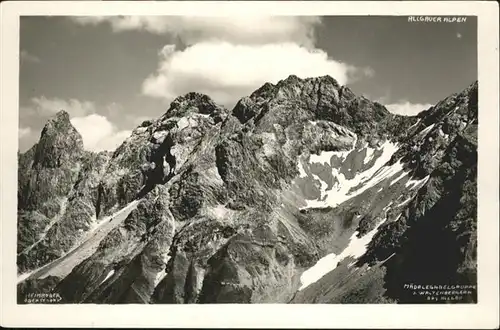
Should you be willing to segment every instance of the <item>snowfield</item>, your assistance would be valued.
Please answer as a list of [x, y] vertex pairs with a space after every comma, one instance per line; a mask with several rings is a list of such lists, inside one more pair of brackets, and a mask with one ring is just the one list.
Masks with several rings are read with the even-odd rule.
[[[334, 207], [351, 198], [357, 196], [385, 180], [392, 179], [389, 186], [393, 185], [410, 174], [404, 170], [403, 164], [400, 159], [391, 165], [386, 165], [398, 149], [398, 145], [387, 140], [378, 150], [382, 152], [371, 167], [355, 175], [353, 179], [348, 179], [336, 168], [331, 169], [336, 182], [331, 189], [327, 189], [328, 185], [315, 174], [310, 174], [316, 181], [320, 180], [321, 198], [313, 200], [306, 200], [307, 206], [304, 208], [313, 208]], [[338, 255], [332, 253], [322, 258], [312, 267], [302, 273], [300, 291], [318, 280], [337, 267], [338, 263], [347, 257], [359, 258], [365, 253], [369, 244], [380, 227], [388, 219], [386, 218], [377, 224], [375, 228], [361, 238], [357, 237], [357, 230], [351, 237], [348, 246]], [[309, 165], [317, 163], [330, 165], [330, 160], [333, 155], [345, 160], [349, 152], [323, 152], [319, 155], [310, 156]], [[429, 177], [418, 180], [409, 179], [404, 185], [408, 190], [422, 187], [427, 181]], [[299, 159], [299, 168], [302, 178], [309, 175], [304, 168], [308, 169], [312, 166], [303, 165]], [[367, 149], [364, 164], [368, 163], [374, 154], [374, 150]], [[396, 206], [401, 206], [409, 202], [411, 197]], [[384, 208], [384, 212], [391, 207], [392, 202]], [[398, 221], [402, 214], [399, 214], [394, 221]], [[432, 129], [432, 125], [427, 128], [427, 132]], [[369, 147], [365, 144], [364, 148]]]
[[328, 273], [336, 268], [339, 262], [348, 257], [358, 258], [364, 254], [367, 250], [367, 246], [371, 241], [378, 230], [378, 228], [388, 219], [384, 219], [376, 225], [374, 229], [360, 238], [357, 237], [358, 232], [356, 231], [351, 237], [348, 245], [341, 253], [337, 255], [333, 253], [322, 258], [313, 266], [305, 271], [301, 276], [301, 286], [299, 291], [316, 282]]
[[[328, 185], [315, 175], [313, 175], [314, 179], [319, 180], [321, 185], [321, 199], [306, 200], [307, 206], [304, 208], [311, 208], [334, 207], [349, 199], [358, 195], [382, 181], [395, 175], [403, 170], [402, 163], [399, 161], [390, 166], [384, 166], [398, 149], [398, 145], [387, 140], [379, 149], [383, 152], [376, 160], [373, 166], [366, 170], [356, 174], [354, 178], [347, 180], [342, 172], [341, 174], [337, 168], [332, 168], [332, 175], [337, 181], [331, 189], [327, 190]], [[336, 156], [344, 160], [352, 150], [351, 151], [333, 152], [321, 152], [320, 155], [311, 155], [308, 163], [330, 164], [331, 157]], [[299, 169], [301, 178], [306, 177], [307, 174], [299, 158]], [[374, 156], [369, 153], [367, 153], [366, 158]], [[351, 189], [359, 187], [351, 192]]]

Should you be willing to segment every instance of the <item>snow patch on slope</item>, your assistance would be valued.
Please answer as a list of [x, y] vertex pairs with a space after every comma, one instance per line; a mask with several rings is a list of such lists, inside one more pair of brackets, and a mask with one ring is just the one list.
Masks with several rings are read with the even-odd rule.
[[307, 173], [306, 173], [302, 164], [302, 162], [300, 158], [299, 158], [298, 162], [299, 178], [303, 178], [307, 177]]
[[34, 271], [29, 271], [31, 272], [24, 273], [20, 275], [18, 275], [17, 279], [17, 283], [20, 283], [29, 277]]
[[397, 178], [391, 181], [390, 186], [391, 186], [397, 182], [401, 180], [401, 179], [409, 174], [409, 172], [403, 171]]
[[313, 154], [310, 157], [310, 163], [314, 163], [325, 164], [330, 165], [330, 162], [333, 156], [335, 156], [341, 159], [343, 161], [352, 150], [348, 150], [346, 151], [322, 151], [319, 155]]
[[113, 268], [107, 275], [104, 280], [102, 280], [100, 284], [101, 284], [107, 281], [115, 272], [115, 271]]
[[378, 223], [374, 229], [359, 239], [357, 236], [358, 232], [356, 231], [351, 237], [348, 245], [341, 253], [337, 255], [333, 253], [321, 258], [317, 263], [302, 274], [300, 279], [301, 285], [299, 291], [316, 282], [329, 272], [335, 269], [338, 265], [338, 263], [347, 257], [359, 258], [367, 251], [367, 247], [380, 227], [387, 219], [383, 219], [380, 223]]
[[412, 200], [412, 197], [408, 198], [402, 202], [395, 206], [397, 207], [405, 205], [407, 203]]
[[[332, 168], [332, 175], [338, 182], [329, 190], [322, 191], [321, 200], [306, 200], [307, 205], [306, 208], [336, 206], [347, 200], [360, 194], [364, 191], [375, 185], [381, 181], [403, 170], [403, 166], [399, 161], [390, 166], [384, 166], [391, 158], [394, 153], [398, 150], [398, 145], [387, 140], [380, 148], [383, 152], [376, 160], [374, 165], [365, 171], [356, 174], [354, 178], [348, 179], [336, 168]], [[342, 152], [323, 152], [319, 155], [311, 156], [309, 162], [312, 163], [330, 164], [330, 158], [334, 155], [344, 160], [350, 151]], [[360, 187], [351, 192], [352, 188]]]
[[431, 124], [421, 131], [418, 135], [420, 138], [424, 138], [435, 125], [436, 124]]
[[408, 128], [409, 131], [411, 129], [420, 123], [421, 121], [420, 117], [415, 123]]
[[364, 161], [363, 159], [363, 164], [365, 165], [369, 163], [372, 159], [373, 158], [375, 149], [372, 148], [368, 146], [368, 143], [366, 146], [366, 153]]
[[381, 168], [368, 180], [363, 182], [361, 187], [349, 195], [350, 199], [351, 198], [358, 195], [386, 179], [387, 179], [395, 175], [399, 172], [403, 170], [403, 165], [400, 158], [395, 164], [389, 166], [385, 166]]
[[427, 176], [420, 180], [410, 180], [405, 184], [405, 188], [406, 187], [410, 189], [414, 189], [417, 187], [419, 188], [423, 186], [428, 180], [430, 176], [428, 174]]

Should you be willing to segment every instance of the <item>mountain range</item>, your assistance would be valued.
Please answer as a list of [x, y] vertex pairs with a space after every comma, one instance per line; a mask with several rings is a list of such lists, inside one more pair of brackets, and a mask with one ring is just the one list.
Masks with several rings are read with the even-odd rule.
[[[391, 113], [383, 105], [356, 94], [330, 76], [302, 79], [292, 75], [276, 84], [267, 83], [229, 109], [215, 103], [209, 96], [193, 92], [176, 98], [161, 117], [143, 122], [116, 150], [96, 153], [84, 149], [82, 138], [63, 109], [44, 126], [37, 144], [18, 156], [18, 233], [17, 237], [18, 303], [24, 303], [27, 292], [56, 292], [61, 298], [60, 303], [98, 303], [102, 304], [153, 303], [473, 303], [477, 302], [477, 165], [478, 81], [415, 116], [402, 116]], [[449, 291], [451, 287], [471, 289], [467, 294], [428, 293], [433, 290]]]

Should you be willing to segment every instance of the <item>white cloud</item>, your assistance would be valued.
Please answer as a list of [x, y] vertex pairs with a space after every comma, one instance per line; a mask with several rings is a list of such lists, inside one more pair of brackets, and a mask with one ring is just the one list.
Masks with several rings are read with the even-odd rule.
[[209, 94], [214, 100], [227, 106], [233, 105], [239, 98], [249, 94], [266, 82], [276, 83], [292, 74], [302, 78], [327, 75], [334, 77], [341, 84], [346, 84], [354, 75], [365, 74], [352, 66], [329, 58], [327, 53], [319, 49], [311, 50], [294, 43], [282, 43], [258, 45], [236, 45], [226, 42], [201, 42], [177, 52], [172, 45], [166, 45], [160, 53], [161, 60], [157, 72], [149, 76], [143, 83], [143, 93], [150, 96], [164, 98], [169, 101], [177, 96], [193, 91]]
[[19, 139], [21, 139], [27, 137], [32, 134], [32, 129], [29, 127], [20, 127], [18, 131], [18, 135]]
[[86, 101], [80, 101], [76, 99], [64, 100], [57, 98], [48, 99], [44, 96], [36, 97], [31, 99], [34, 106], [32, 109], [34, 111], [38, 114], [44, 116], [51, 116], [55, 114], [61, 110], [64, 110], [69, 113], [71, 117], [82, 116], [92, 113], [96, 111], [95, 106], [92, 102]]
[[92, 114], [84, 117], [78, 117], [70, 119], [72, 124], [82, 136], [83, 142], [85, 148], [92, 151], [115, 150], [132, 132], [127, 130], [120, 131], [105, 117], [98, 114]]
[[35, 63], [39, 63], [42, 61], [38, 57], [34, 55], [29, 53], [25, 50], [21, 50], [20, 52], [20, 56], [21, 62], [28, 62]]
[[259, 44], [292, 41], [304, 45], [310, 46], [313, 40], [314, 27], [321, 22], [317, 16], [242, 16], [212, 17], [190, 16], [86, 16], [71, 18], [76, 22], [83, 25], [95, 25], [103, 23], [109, 23], [115, 32], [131, 30], [142, 30], [157, 34], [169, 34], [181, 39], [183, 43], [190, 45], [201, 41], [214, 40], [223, 40], [234, 43]]
[[93, 102], [74, 99], [67, 100], [56, 98], [48, 98], [42, 96], [33, 98], [32, 97], [30, 106], [19, 107], [22, 114], [22, 119], [25, 127], [19, 129], [19, 138], [28, 138], [35, 139], [32, 130], [26, 122], [34, 119], [41, 120], [46, 120], [54, 115], [61, 110], [67, 111], [70, 116], [70, 121], [82, 136], [85, 149], [93, 151], [114, 150], [131, 134], [131, 130], [119, 130], [107, 117], [96, 113], [99, 111], [112, 114], [116, 117], [120, 116], [119, 112], [123, 109], [118, 103], [112, 103], [104, 107], [97, 107]]
[[74, 22], [85, 25], [109, 24], [115, 32], [134, 30], [147, 31], [151, 33], [171, 35], [180, 48], [170, 44], [164, 46], [160, 53], [158, 69], [146, 78], [142, 86], [142, 94], [170, 101], [180, 95], [194, 91], [209, 95], [217, 102], [230, 108], [242, 97], [249, 94], [266, 82], [275, 83], [293, 74], [302, 78], [329, 75], [342, 84], [373, 76], [374, 72], [370, 67], [358, 68], [350, 64], [340, 62], [331, 57], [323, 50], [316, 48], [314, 30], [321, 22], [321, 18], [314, 16], [254, 16], [203, 17], [195, 16], [101, 16], [73, 17]]
[[411, 103], [407, 101], [402, 102], [390, 104], [385, 105], [385, 106], [390, 112], [401, 115], [411, 116], [416, 115], [421, 112], [428, 109], [433, 105], [429, 104], [425, 104]]

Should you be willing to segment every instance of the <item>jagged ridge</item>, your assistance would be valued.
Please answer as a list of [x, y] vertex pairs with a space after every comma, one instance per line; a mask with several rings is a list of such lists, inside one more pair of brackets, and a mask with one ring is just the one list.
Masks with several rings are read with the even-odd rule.
[[[206, 95], [191, 93], [173, 100], [168, 111], [158, 119], [143, 122], [115, 152], [95, 154], [84, 151], [80, 137], [63, 111], [47, 124], [37, 145], [19, 157], [19, 248], [18, 263], [20, 272], [29, 271], [53, 261], [42, 276], [38, 271], [17, 287], [20, 297], [26, 289], [34, 287], [60, 292], [64, 302], [135, 303], [289, 302], [317, 301], [336, 302], [360, 298], [353, 294], [331, 296], [318, 293], [317, 287], [339, 275], [329, 275], [296, 294], [305, 271], [330, 252], [340, 256], [352, 250], [354, 242], [373, 238], [353, 269], [338, 267], [332, 271], [363, 271], [365, 262], [373, 266], [397, 253], [374, 278], [392, 283], [385, 296], [401, 302], [409, 297], [399, 296], [394, 276], [410, 280], [405, 274], [421, 263], [419, 256], [409, 253], [424, 242], [421, 232], [446, 231], [447, 240], [458, 239], [442, 257], [457, 256], [449, 268], [429, 271], [426, 278], [435, 279], [456, 270], [472, 282], [475, 271], [475, 189], [475, 155], [477, 148], [477, 83], [415, 117], [395, 116], [377, 103], [358, 96], [329, 76], [306, 79], [291, 76], [275, 85], [268, 83], [240, 101], [231, 112], [216, 104]], [[63, 276], [57, 265], [66, 263], [71, 256], [56, 260], [93, 233], [92, 226], [126, 206], [131, 205], [130, 213], [108, 225], [110, 232], [97, 243], [95, 252]], [[458, 205], [437, 226], [425, 227], [441, 203]], [[464, 196], [447, 197], [457, 186], [466, 188]], [[382, 294], [384, 289], [379, 286], [374, 292]]]

